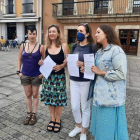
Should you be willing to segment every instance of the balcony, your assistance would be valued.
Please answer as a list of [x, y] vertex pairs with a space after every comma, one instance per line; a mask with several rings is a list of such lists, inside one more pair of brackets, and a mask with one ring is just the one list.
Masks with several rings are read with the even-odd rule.
[[83, 1], [64, 3], [53, 3], [52, 6], [52, 13], [53, 17], [57, 19], [62, 23], [70, 23], [89, 22], [123, 22], [136, 21], [140, 21], [140, 1], [138, 0], [94, 0], [90, 1]]
[[22, 5], [23, 11], [23, 13], [21, 13], [21, 16], [25, 17], [30, 16], [30, 17], [35, 16], [36, 16], [36, 13], [34, 11], [34, 7], [33, 0], [27, 0], [29, 1], [25, 0], [24, 0]]
[[7, 18], [5, 17], [9, 18], [13, 18], [17, 16], [16, 15], [14, 12], [14, 5], [9, 5], [5, 6], [5, 14], [4, 12], [3, 17]]

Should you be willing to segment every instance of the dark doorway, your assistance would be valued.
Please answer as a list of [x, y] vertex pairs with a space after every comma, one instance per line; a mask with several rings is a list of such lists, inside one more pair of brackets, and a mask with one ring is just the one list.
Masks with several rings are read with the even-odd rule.
[[74, 0], [63, 0], [63, 15], [73, 15], [74, 5]]
[[121, 43], [124, 51], [125, 51], [126, 54], [133, 55], [137, 55], [138, 44], [139, 30], [121, 30], [119, 31], [120, 41]]
[[7, 23], [7, 34], [8, 38], [7, 36], [8, 40], [12, 40], [15, 39], [16, 33], [16, 23]]
[[68, 30], [68, 44], [74, 43], [76, 39], [77, 31], [78, 30], [72, 29], [74, 30], [70, 29], [72, 30]]

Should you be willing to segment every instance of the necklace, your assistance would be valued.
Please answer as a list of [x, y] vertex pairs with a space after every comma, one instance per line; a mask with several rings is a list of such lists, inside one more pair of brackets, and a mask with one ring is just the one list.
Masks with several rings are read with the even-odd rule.
[[31, 52], [30, 53], [29, 46], [29, 42], [28, 44], [28, 48], [29, 58], [32, 58], [32, 53], [35, 48], [37, 44], [37, 42], [35, 45]]

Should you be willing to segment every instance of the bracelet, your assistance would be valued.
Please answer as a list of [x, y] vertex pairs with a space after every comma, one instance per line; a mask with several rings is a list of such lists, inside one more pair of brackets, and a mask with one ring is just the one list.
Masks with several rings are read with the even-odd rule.
[[17, 73], [17, 75], [22, 72], [20, 71], [15, 72]]

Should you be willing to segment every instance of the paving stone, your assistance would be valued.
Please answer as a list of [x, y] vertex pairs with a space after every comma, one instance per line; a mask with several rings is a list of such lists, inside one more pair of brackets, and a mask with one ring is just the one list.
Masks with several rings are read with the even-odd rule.
[[21, 132], [17, 132], [13, 134], [12, 133], [12, 137], [20, 139], [18, 138], [21, 137], [23, 134]]
[[13, 101], [5, 99], [1, 99], [3, 100], [0, 100], [0, 108], [1, 108], [5, 107], [14, 103]]
[[22, 140], [27, 140], [28, 138], [28, 136], [24, 135], [21, 136], [17, 139]]
[[7, 136], [3, 137], [3, 140], [12, 140], [14, 138], [10, 135], [5, 135]]
[[34, 139], [37, 140], [44, 140], [46, 138], [41, 135], [39, 135]]
[[35, 133], [32, 132], [29, 136], [32, 138], [34, 138], [38, 136], [38, 135], [39, 134]]

